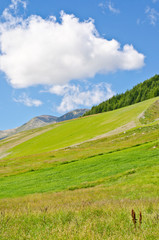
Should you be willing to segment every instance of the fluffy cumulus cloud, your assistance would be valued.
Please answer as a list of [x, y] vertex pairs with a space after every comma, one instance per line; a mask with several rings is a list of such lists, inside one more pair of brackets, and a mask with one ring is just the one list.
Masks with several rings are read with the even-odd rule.
[[9, 83], [15, 88], [24, 88], [35, 85], [64, 85], [73, 79], [81, 79], [94, 77], [98, 73], [106, 73], [118, 70], [131, 70], [141, 68], [144, 64], [144, 55], [140, 53], [131, 45], [126, 45], [121, 47], [119, 42], [114, 39], [110, 40], [105, 39], [99, 36], [92, 19], [81, 22], [77, 17], [61, 12], [61, 20], [58, 22], [54, 16], [44, 19], [38, 15], [33, 15], [25, 19], [12, 13], [16, 11], [18, 2], [26, 9], [26, 5], [25, 1], [19, 0], [12, 0], [10, 7], [3, 12], [3, 20], [0, 24], [0, 68], [6, 75]]
[[80, 89], [82, 88], [78, 85], [69, 85], [71, 84], [63, 85], [64, 86], [57, 85], [53, 86], [50, 90], [51, 93], [61, 96], [63, 96], [60, 104], [57, 109], [59, 113], [60, 112], [70, 111], [72, 110], [82, 106], [88, 107], [92, 107], [90, 106], [95, 105], [107, 99], [108, 99], [114, 95], [114, 93], [111, 89], [110, 85], [105, 83], [101, 83], [99, 84], [93, 85], [87, 89], [85, 88], [87, 90]]
[[14, 101], [20, 103], [24, 104], [26, 106], [30, 107], [35, 106], [33, 107], [38, 107], [43, 104], [42, 103], [40, 100], [30, 98], [26, 93], [22, 93], [18, 98], [13, 98]]

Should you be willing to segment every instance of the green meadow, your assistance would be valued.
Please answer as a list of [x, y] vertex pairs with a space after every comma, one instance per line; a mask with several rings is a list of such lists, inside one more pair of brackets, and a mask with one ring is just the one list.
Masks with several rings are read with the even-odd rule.
[[[159, 129], [158, 110], [156, 102], [159, 98], [155, 98], [127, 107], [110, 112], [104, 113], [56, 124], [39, 129], [23, 132], [16, 136], [1, 140], [0, 145], [3, 151], [10, 154], [0, 159], [0, 240], [21, 239], [115, 239], [155, 239], [159, 239]], [[133, 208], [136, 214], [136, 224], [132, 220], [131, 212]], [[144, 111], [146, 115], [145, 122], [141, 120]], [[110, 134], [100, 137], [96, 136], [114, 131]], [[126, 124], [133, 123], [129, 128], [125, 129]], [[140, 211], [143, 218], [139, 222]], [[39, 131], [39, 135], [35, 136], [34, 133]], [[88, 139], [98, 137], [92, 141]]]
[[[115, 152], [87, 158], [68, 162], [64, 162], [61, 164], [56, 166], [40, 169], [35, 171], [32, 169], [28, 172], [0, 178], [0, 197], [15, 197], [29, 194], [47, 192], [51, 192], [66, 190], [73, 190], [77, 188], [82, 188], [93, 187], [97, 185], [103, 184], [106, 186], [114, 185], [118, 184], [125, 187], [126, 183], [128, 190], [125, 194], [132, 198], [136, 197], [140, 198], [140, 193], [142, 197], [142, 191], [141, 187], [143, 186], [145, 195], [147, 191], [149, 197], [149, 189], [153, 189], [151, 196], [156, 197], [158, 192], [157, 192], [159, 173], [158, 157], [159, 155], [159, 141], [155, 141], [150, 144], [145, 144], [137, 147]], [[135, 184], [136, 185], [136, 189], [135, 193], [129, 191], [129, 187]], [[157, 184], [157, 186], [153, 185]]]

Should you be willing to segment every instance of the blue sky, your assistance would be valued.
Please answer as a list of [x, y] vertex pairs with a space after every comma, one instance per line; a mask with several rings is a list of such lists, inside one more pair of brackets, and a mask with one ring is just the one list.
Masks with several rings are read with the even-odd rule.
[[0, 130], [14, 128], [28, 121], [33, 117], [46, 114], [58, 116], [77, 108], [89, 108], [109, 98], [114, 94], [123, 92], [137, 84], [149, 78], [158, 73], [159, 37], [159, 0], [122, 1], [112, 0], [57, 0], [26, 0], [1, 0], [0, 5], [0, 108], [1, 115], [0, 122]]

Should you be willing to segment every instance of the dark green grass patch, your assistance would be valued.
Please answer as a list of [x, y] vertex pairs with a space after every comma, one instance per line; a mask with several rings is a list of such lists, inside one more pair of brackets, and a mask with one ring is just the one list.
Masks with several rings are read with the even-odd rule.
[[[83, 184], [88, 183], [88, 187], [90, 182], [100, 180], [104, 179], [104, 183], [109, 186], [115, 184], [115, 185], [122, 184], [122, 180], [126, 178], [127, 185], [129, 182], [129, 177], [131, 181], [132, 176], [136, 175], [136, 178], [132, 181], [135, 181], [136, 186], [142, 185], [150, 183], [155, 184], [158, 188], [158, 181], [152, 183], [151, 179], [152, 173], [157, 174], [153, 169], [153, 167], [158, 168], [159, 162], [159, 153], [158, 142], [155, 142], [132, 148], [125, 150], [85, 159], [67, 164], [62, 165], [55, 167], [41, 169], [36, 171], [32, 171], [25, 173], [12, 176], [4, 177], [0, 179], [0, 198], [9, 197], [13, 197], [25, 195], [35, 193], [57, 191], [65, 190], [74, 186], [79, 187]], [[144, 171], [146, 171], [146, 177], [145, 181], [143, 181]], [[149, 169], [152, 169], [152, 171], [149, 175]], [[127, 171], [130, 171], [130, 174], [127, 174]], [[118, 174], [121, 174], [121, 177], [118, 177]], [[158, 179], [158, 175], [156, 175], [156, 179]], [[140, 182], [141, 177], [142, 181]]]

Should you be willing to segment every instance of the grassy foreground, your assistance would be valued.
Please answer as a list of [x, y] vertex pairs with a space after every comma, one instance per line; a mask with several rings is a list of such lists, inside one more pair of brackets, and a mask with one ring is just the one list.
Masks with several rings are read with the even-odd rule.
[[[95, 239], [112, 239], [116, 240], [120, 239], [143, 240], [159, 239], [159, 125], [158, 121], [142, 126], [137, 126], [132, 129], [93, 141], [89, 141], [73, 147], [69, 147], [62, 149], [55, 149], [63, 144], [74, 143], [79, 139], [86, 139], [108, 130], [113, 118], [112, 131], [114, 127], [119, 127], [122, 122], [122, 115], [125, 119], [124, 125], [128, 121], [135, 121], [136, 125], [140, 124], [137, 117], [143, 110], [146, 106], [146, 102], [141, 104], [122, 109], [121, 112], [115, 111], [111, 117], [103, 114], [82, 119], [66, 122], [59, 125], [53, 129], [29, 140], [11, 149], [12, 153], [4, 158], [0, 159], [0, 240], [20, 240], [27, 239], [31, 240], [56, 239]], [[69, 137], [60, 143], [61, 136], [55, 140], [53, 136], [56, 132], [64, 130], [64, 135]], [[136, 213], [137, 222], [135, 226], [132, 221], [131, 212], [133, 208]], [[85, 120], [93, 124], [88, 127], [88, 133], [84, 127]], [[141, 210], [143, 223], [139, 224], [139, 214]], [[7, 144], [6, 140], [1, 142], [3, 145]], [[93, 131], [97, 123], [100, 125]], [[151, 113], [146, 117], [150, 120]], [[11, 142], [17, 141], [12, 137]], [[30, 153], [27, 153], [30, 145]], [[71, 132], [68, 130], [71, 125]], [[149, 107], [151, 102], [147, 102]], [[26, 131], [23, 136], [28, 134]], [[78, 129], [81, 125], [81, 131]]]
[[[159, 150], [158, 133], [159, 125], [154, 125], [128, 131], [128, 132], [90, 143], [86, 143], [76, 148], [67, 150], [73, 158], [76, 151], [83, 148], [83, 155], [86, 154], [86, 159], [79, 154], [80, 158], [75, 161], [71, 159], [65, 163], [66, 159], [61, 159], [57, 165], [56, 164], [50, 168], [44, 168], [43, 164], [37, 170], [20, 173], [15, 172], [7, 173], [8, 176], [1, 178], [0, 187], [1, 198], [0, 203], [0, 239], [5, 240], [35, 239], [39, 240], [48, 239], [115, 239], [155, 239], [159, 239]], [[133, 208], [137, 216], [137, 223], [135, 227], [132, 221], [131, 212]], [[30, 156], [34, 165], [38, 161], [39, 155]], [[89, 156], [87, 151], [92, 145], [92, 153], [97, 153], [93, 156]], [[143, 218], [141, 226], [139, 223], [139, 216], [140, 210]], [[25, 160], [25, 158], [12, 159], [13, 162]], [[109, 143], [113, 141], [116, 143], [113, 149]], [[12, 166], [16, 172], [16, 164]], [[48, 191], [55, 193], [39, 193]], [[47, 158], [53, 153], [48, 153]], [[147, 143], [148, 139], [152, 141]], [[107, 145], [107, 149], [103, 148]]]
[[[154, 239], [158, 240], [159, 234], [159, 199], [133, 200], [124, 199], [116, 200], [110, 199], [109, 192], [104, 188], [95, 188], [93, 189], [77, 190], [73, 192], [64, 192], [52, 194], [38, 195], [33, 195], [28, 197], [1, 201], [1, 215], [0, 238], [2, 240], [11, 240], [32, 239], [39, 240], [48, 239], [46, 240], [59, 239], [63, 240], [72, 239], [85, 239], [89, 240], [104, 239], [124, 240], [127, 239], [131, 240]], [[132, 207], [135, 211], [137, 216], [137, 223], [135, 228], [131, 218], [131, 213]], [[141, 211], [143, 217], [141, 227], [139, 224], [139, 213]]]

